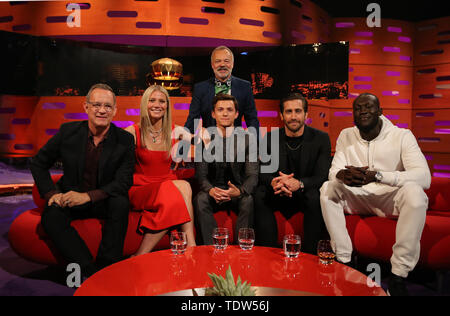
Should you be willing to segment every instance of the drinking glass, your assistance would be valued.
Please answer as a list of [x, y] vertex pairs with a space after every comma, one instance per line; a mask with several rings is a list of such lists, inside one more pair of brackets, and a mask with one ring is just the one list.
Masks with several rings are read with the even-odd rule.
[[229, 233], [227, 228], [214, 228], [213, 233], [213, 245], [216, 250], [224, 250], [226, 249], [228, 245]]
[[289, 258], [297, 258], [300, 252], [301, 244], [301, 239], [299, 235], [290, 234], [284, 236], [283, 244], [285, 256]]
[[186, 233], [184, 232], [172, 231], [170, 237], [170, 243], [172, 252], [177, 255], [182, 254], [186, 251], [187, 245], [187, 240]]
[[253, 248], [255, 240], [255, 236], [254, 229], [250, 228], [240, 228], [239, 230], [238, 237], [239, 245], [242, 250], [250, 250]]
[[332, 248], [330, 240], [320, 240], [318, 243], [317, 252], [319, 259], [319, 263], [327, 265], [333, 263], [333, 262], [335, 258], [335, 254]]

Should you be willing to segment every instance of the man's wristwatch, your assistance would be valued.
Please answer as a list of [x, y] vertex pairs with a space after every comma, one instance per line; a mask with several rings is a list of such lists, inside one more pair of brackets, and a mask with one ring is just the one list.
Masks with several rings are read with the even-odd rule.
[[377, 171], [375, 175], [376, 182], [381, 182], [383, 178], [382, 174], [380, 173], [382, 172]]
[[299, 180], [300, 186], [300, 191], [303, 191], [304, 189], [304, 183], [303, 182]]

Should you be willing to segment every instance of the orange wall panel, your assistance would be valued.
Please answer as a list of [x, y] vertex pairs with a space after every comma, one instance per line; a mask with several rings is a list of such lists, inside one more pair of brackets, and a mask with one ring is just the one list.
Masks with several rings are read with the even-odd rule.
[[450, 63], [445, 64], [438, 64], [416, 67], [414, 67], [414, 86], [413, 93], [414, 107], [423, 108], [450, 108]]
[[0, 142], [1, 152], [6, 152], [15, 156], [30, 155], [36, 148], [35, 144], [31, 136], [34, 132], [31, 124], [32, 120], [30, 118], [35, 108], [35, 106], [39, 98], [37, 97], [9, 96], [3, 95], [0, 98]]
[[[349, 70], [349, 100], [330, 100], [331, 107], [351, 107], [354, 98], [365, 91], [377, 95], [383, 107], [406, 109], [411, 109], [413, 82], [412, 58], [406, 59], [413, 55], [413, 39], [414, 29], [412, 23], [392, 20], [384, 20], [381, 28], [371, 28], [367, 26], [365, 18], [341, 18], [332, 20], [332, 41], [350, 41]], [[393, 48], [398, 48], [398, 52]], [[395, 51], [387, 51], [391, 49]]]
[[282, 21], [281, 25], [283, 30], [284, 38], [284, 42], [293, 44], [306, 43], [327, 42], [331, 42], [331, 33], [330, 31], [331, 19], [327, 13], [319, 7], [309, 1], [300, 1], [304, 5], [300, 8], [291, 4], [290, 1], [284, 1], [282, 4], [284, 14], [282, 17]]
[[329, 40], [328, 14], [307, 0], [301, 1], [302, 5], [301, 9], [288, 1], [268, 0], [264, 1], [246, 0], [228, 0], [225, 4], [192, 0], [187, 1], [173, 0], [145, 1], [123, 0], [119, 1], [98, 0], [90, 2], [80, 10], [80, 27], [69, 27], [66, 22], [67, 16], [73, 12], [66, 9], [67, 1], [38, 1], [17, 5], [1, 2], [0, 9], [3, 17], [11, 17], [11, 21], [6, 20], [0, 24], [0, 30], [21, 32], [41, 36], [86, 35], [150, 35], [224, 39], [278, 45], [282, 43], [295, 43], [325, 41]]
[[350, 56], [349, 60], [350, 64], [389, 65], [412, 66], [413, 47], [414, 35], [414, 28], [412, 23], [402, 21], [383, 19], [381, 27], [375, 27], [371, 28], [367, 26], [365, 18], [334, 18], [332, 28], [332, 37], [333, 41], [350, 41]]
[[449, 47], [450, 41], [450, 17], [435, 19], [417, 23], [416, 26], [416, 38], [414, 59], [415, 61], [415, 66], [449, 63], [450, 59], [450, 51]]
[[450, 177], [450, 50], [447, 46], [450, 42], [450, 17], [425, 21], [416, 24], [414, 65], [413, 114], [412, 119], [413, 131], [427, 159], [431, 171], [434, 176]]
[[[0, 97], [0, 156], [32, 156], [57, 132], [61, 124], [68, 122], [88, 119], [83, 106], [85, 100], [84, 96], [37, 97], [4, 96]], [[117, 112], [113, 122], [120, 127], [126, 127], [139, 121], [140, 96], [117, 96]], [[256, 100], [256, 104], [260, 121], [262, 127], [274, 127], [283, 126], [279, 114], [279, 102], [275, 100]], [[318, 105], [312, 104], [309, 109], [309, 116], [308, 125], [328, 132], [329, 126], [328, 108], [322, 100]], [[191, 97], [171, 97], [172, 118], [174, 123], [183, 127], [188, 115], [188, 109], [191, 101]], [[19, 145], [30, 145], [23, 150], [14, 147]]]
[[381, 28], [371, 28], [366, 25], [366, 18], [336, 18], [332, 20], [332, 41], [346, 41], [350, 42], [349, 67], [349, 99], [329, 100], [330, 112], [330, 124], [329, 133], [334, 151], [336, 140], [342, 129], [353, 126], [352, 103], [359, 94], [367, 92], [377, 95], [384, 113], [393, 123], [403, 128], [412, 128], [411, 113], [413, 98], [412, 94], [414, 83], [413, 69], [414, 37], [414, 24], [401, 21], [383, 19]]
[[425, 156], [427, 160], [430, 170], [433, 176], [450, 178], [450, 154], [436, 153], [425, 153]]
[[450, 153], [450, 109], [435, 109], [428, 108], [424, 109], [414, 109], [412, 122], [415, 135], [422, 149], [427, 152], [446, 153]]
[[412, 67], [408, 67], [393, 65], [368, 65], [352, 64], [349, 73], [349, 93], [350, 99], [354, 99], [358, 94], [365, 92], [369, 92], [377, 95], [383, 108], [388, 108], [411, 109], [413, 84], [413, 71]]
[[[354, 126], [352, 108], [348, 107], [349, 108], [330, 108], [329, 112], [329, 133], [333, 152], [335, 149], [336, 141], [341, 131], [346, 128]], [[401, 128], [406, 128], [411, 129], [412, 124], [411, 117], [411, 110], [407, 109], [387, 109], [383, 109], [383, 114], [395, 125]]]

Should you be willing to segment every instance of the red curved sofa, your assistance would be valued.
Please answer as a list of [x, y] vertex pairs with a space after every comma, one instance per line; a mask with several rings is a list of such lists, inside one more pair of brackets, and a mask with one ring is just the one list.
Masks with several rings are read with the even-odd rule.
[[[418, 265], [435, 270], [450, 270], [450, 178], [444, 178], [432, 177], [431, 185], [429, 189], [425, 191], [429, 199], [429, 207], [427, 211], [426, 221], [421, 240], [421, 253]], [[361, 256], [387, 262], [389, 261], [392, 254], [392, 248], [395, 242], [395, 236], [396, 218], [384, 218], [372, 216], [346, 215], [346, 222], [348, 231], [353, 243], [354, 251]], [[283, 234], [294, 232], [303, 235], [303, 214], [299, 213], [287, 220], [277, 211], [275, 214], [277, 219], [279, 236], [278, 237], [280, 245]]]
[[[450, 269], [450, 179], [433, 177], [430, 189], [426, 191], [429, 198], [429, 208], [421, 242], [421, 253], [419, 264], [433, 269], [446, 270]], [[65, 263], [58, 255], [40, 225], [41, 214], [45, 202], [40, 198], [35, 187], [33, 187], [33, 198], [38, 208], [26, 211], [17, 217], [11, 225], [8, 235], [11, 247], [19, 255], [31, 261], [46, 264], [61, 264]], [[392, 247], [395, 241], [396, 219], [373, 217], [365, 217], [354, 215], [347, 215], [347, 227], [354, 245], [355, 251], [362, 256], [388, 262], [392, 254]], [[83, 220], [75, 220], [72, 224], [86, 242], [94, 257], [97, 252], [101, 238], [102, 221], [97, 219], [85, 219]], [[301, 211], [287, 220], [280, 212], [275, 212], [278, 226], [279, 245], [284, 234], [297, 233], [303, 236], [303, 216]], [[136, 230], [141, 212], [130, 211], [129, 222], [124, 248], [124, 256], [132, 255], [139, 247], [142, 237]], [[214, 214], [219, 226], [228, 227], [232, 233], [236, 220], [236, 216], [234, 212], [221, 211]], [[155, 250], [168, 248], [170, 244], [166, 235], [157, 246]], [[187, 171], [184, 177], [192, 176], [192, 171]], [[230, 235], [231, 241], [234, 235]]]
[[[37, 207], [22, 213], [15, 219], [11, 225], [8, 233], [8, 237], [11, 248], [20, 256], [28, 260], [39, 263], [50, 265], [55, 265], [64, 264], [65, 262], [54, 247], [40, 224], [42, 213], [46, 202], [40, 197], [36, 186], [33, 186], [32, 193], [33, 199]], [[75, 228], [85, 242], [95, 259], [101, 241], [103, 221], [98, 219], [90, 219], [74, 220], [71, 225]], [[142, 240], [143, 236], [137, 232], [138, 223], [141, 215], [139, 211], [130, 211], [129, 218], [128, 227], [123, 250], [124, 256], [128, 256], [136, 252]], [[193, 177], [195, 170], [185, 169], [180, 169], [177, 173], [178, 176], [185, 179]], [[166, 235], [155, 248], [155, 250], [164, 249], [169, 247], [169, 237]], [[52, 178], [54, 182], [58, 181], [61, 175], [53, 175]]]
[[[436, 270], [450, 270], [450, 179], [444, 178], [432, 177], [431, 185], [429, 189], [425, 191], [429, 199], [429, 206], [427, 212], [426, 221], [421, 240], [421, 253], [418, 265]], [[392, 219], [376, 217], [364, 217], [353, 215], [346, 216], [347, 222], [347, 227], [356, 252], [364, 257], [373, 258], [382, 261], [389, 261], [392, 254], [392, 247], [395, 242], [395, 235], [396, 219]]]
[[[51, 241], [45, 233], [40, 223], [41, 219], [41, 215], [45, 205], [45, 201], [40, 197], [36, 186], [33, 186], [32, 195], [35, 203], [37, 207], [24, 212], [17, 217], [11, 225], [8, 233], [8, 237], [11, 248], [20, 256], [30, 261], [50, 265], [59, 265], [66, 263], [54, 247]], [[96, 256], [101, 240], [102, 220], [96, 219], [73, 220], [72, 225], [78, 232], [87, 245], [94, 257]], [[123, 251], [124, 256], [128, 256], [136, 252], [141, 242], [143, 236], [136, 232], [141, 213], [137, 211], [130, 211], [128, 227]], [[279, 243], [281, 244], [284, 234], [299, 232], [303, 226], [303, 214], [296, 214], [287, 221], [280, 212], [276, 212], [279, 234]], [[234, 240], [233, 227], [235, 227], [237, 216], [234, 212], [228, 211], [220, 211], [214, 214], [219, 227], [228, 227], [230, 232], [230, 240]], [[169, 248], [169, 239], [167, 235], [155, 246], [155, 250], [165, 249]], [[179, 178], [188, 179], [192, 179], [195, 170], [185, 169], [178, 174]], [[52, 175], [53, 181], [57, 182], [62, 175]], [[195, 184], [193, 184], [194, 190], [195, 192]]]

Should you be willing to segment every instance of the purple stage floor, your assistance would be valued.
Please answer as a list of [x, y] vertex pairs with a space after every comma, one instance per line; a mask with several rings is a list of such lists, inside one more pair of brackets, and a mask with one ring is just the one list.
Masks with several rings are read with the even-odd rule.
[[[8, 231], [11, 224], [16, 217], [23, 212], [35, 207], [31, 195], [27, 194], [26, 195], [6, 196], [0, 196], [0, 296], [72, 296], [76, 289], [66, 287], [66, 282], [67, 274], [63, 268], [51, 267], [30, 262], [16, 255], [9, 245], [8, 238]], [[436, 277], [434, 271], [422, 270], [418, 268], [411, 275], [408, 282], [408, 288], [411, 294], [421, 296], [450, 295], [450, 277], [448, 273], [443, 277], [442, 293], [436, 292]], [[32, 177], [26, 167], [16, 167], [0, 162], [0, 184], [19, 183], [33, 183]], [[389, 265], [383, 264], [382, 275], [388, 275]], [[364, 262], [360, 259], [359, 266], [366, 266], [370, 261]], [[382, 279], [382, 287], [386, 288], [386, 279]], [[364, 273], [364, 269], [358, 269]]]
[[[21, 258], [10, 248], [7, 235], [9, 227], [15, 218], [20, 214], [25, 211], [36, 207], [30, 194], [25, 195], [7, 196], [0, 196], [0, 296], [62, 296], [73, 295], [75, 289], [68, 288], [65, 284], [65, 280], [66, 276], [63, 268], [57, 268], [33, 263]], [[27, 167], [23, 166], [17, 167], [0, 162], [0, 184], [22, 184], [33, 183], [33, 179]]]

